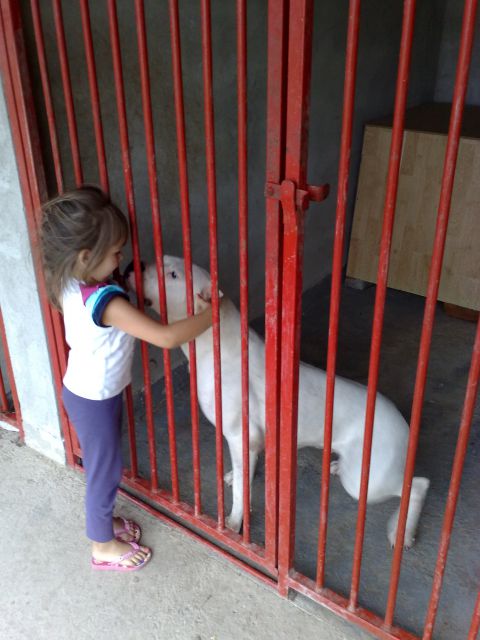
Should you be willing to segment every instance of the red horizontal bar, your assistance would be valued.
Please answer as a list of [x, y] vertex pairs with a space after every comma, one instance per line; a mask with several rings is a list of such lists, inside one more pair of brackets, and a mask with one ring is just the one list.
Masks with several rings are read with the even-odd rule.
[[164, 508], [174, 517], [179, 518], [189, 525], [194, 527], [214, 540], [225, 546], [261, 567], [275, 578], [277, 570], [266, 561], [263, 548], [254, 543], [245, 544], [241, 536], [227, 528], [219, 529], [217, 521], [209, 516], [203, 514], [197, 518], [191, 505], [181, 501], [175, 502], [169, 492], [161, 489], [154, 492], [150, 490], [148, 482], [142, 479], [132, 479], [124, 472], [122, 482], [149, 500]]
[[[265, 560], [263, 548], [253, 543], [245, 545], [240, 535], [226, 529], [219, 531], [216, 520], [206, 515], [196, 517], [191, 506], [183, 502], [174, 502], [170, 493], [163, 490], [151, 492], [148, 481], [138, 478], [133, 480], [125, 469], [122, 478], [122, 483], [165, 510], [166, 514], [161, 513], [146, 502], [121, 487], [119, 492], [138, 506], [160, 519], [164, 519], [174, 526], [180, 528], [185, 533], [210, 546], [214, 550], [223, 554], [248, 572], [273, 586], [277, 575], [276, 568], [268, 565]], [[193, 527], [235, 553], [240, 555], [260, 568], [262, 572], [228, 553], [224, 553], [224, 549], [196, 532], [186, 528], [179, 519]], [[74, 464], [76, 470], [84, 473], [84, 468], [78, 464]]]
[[187, 528], [182, 524], [140, 500], [131, 494], [120, 488], [119, 493], [135, 504], [166, 524], [181, 531], [182, 535], [186, 535], [198, 542], [206, 546], [217, 554], [219, 554], [235, 565], [259, 580], [265, 585], [271, 588], [276, 588], [276, 581], [269, 576], [241, 560], [222, 548], [218, 544], [211, 542], [206, 538]]
[[0, 421], [2, 421], [14, 427], [18, 430], [21, 435], [20, 436], [23, 441], [24, 436], [22, 435], [24, 431], [20, 429], [20, 426], [21, 422], [19, 422], [15, 413], [14, 412], [10, 413], [6, 413], [0, 412]]
[[357, 607], [354, 612], [350, 610], [348, 600], [344, 597], [328, 589], [316, 590], [314, 581], [309, 579], [297, 572], [292, 572], [287, 581], [289, 587], [315, 601], [342, 618], [352, 623], [365, 629], [382, 640], [419, 640], [418, 636], [397, 627], [393, 627], [385, 630], [382, 618], [361, 607]]

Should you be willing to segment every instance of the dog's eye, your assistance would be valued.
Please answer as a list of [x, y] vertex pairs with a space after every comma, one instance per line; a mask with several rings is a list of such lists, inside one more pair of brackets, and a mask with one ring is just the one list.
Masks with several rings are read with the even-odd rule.
[[178, 278], [177, 277], [177, 275], [175, 271], [172, 271], [171, 273], [171, 277], [174, 279]]

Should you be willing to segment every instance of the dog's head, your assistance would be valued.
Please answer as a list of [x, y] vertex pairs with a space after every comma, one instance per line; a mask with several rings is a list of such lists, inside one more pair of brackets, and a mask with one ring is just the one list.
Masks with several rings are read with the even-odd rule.
[[[183, 259], [178, 257], [164, 255], [164, 269], [168, 316], [168, 321], [173, 322], [187, 317], [185, 268]], [[205, 309], [211, 298], [211, 281], [209, 273], [195, 264], [192, 268], [193, 282], [194, 308], [196, 314]], [[160, 312], [158, 279], [156, 265], [153, 263], [146, 266], [143, 272], [143, 283], [145, 299], [151, 301], [153, 309], [158, 313]], [[135, 291], [135, 279], [132, 272], [128, 277], [129, 286]], [[223, 293], [219, 290], [219, 296], [223, 297]]]

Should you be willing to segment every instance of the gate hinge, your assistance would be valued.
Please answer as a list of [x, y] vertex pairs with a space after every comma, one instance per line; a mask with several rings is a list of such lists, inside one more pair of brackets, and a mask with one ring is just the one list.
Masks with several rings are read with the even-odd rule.
[[265, 197], [281, 200], [284, 216], [284, 222], [287, 230], [293, 227], [298, 227], [299, 219], [307, 209], [311, 200], [318, 203], [328, 197], [330, 185], [326, 184], [319, 186], [308, 185], [305, 190], [297, 188], [294, 182], [290, 180], [283, 180], [281, 184], [267, 183], [265, 189]]

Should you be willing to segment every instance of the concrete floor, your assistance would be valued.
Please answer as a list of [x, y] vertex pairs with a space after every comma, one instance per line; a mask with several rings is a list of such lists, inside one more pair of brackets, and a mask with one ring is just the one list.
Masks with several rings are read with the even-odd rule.
[[119, 498], [119, 512], [138, 521], [142, 526], [144, 542], [155, 550], [152, 562], [142, 570], [130, 575], [92, 571], [89, 565], [89, 545], [83, 534], [84, 527], [83, 500], [85, 487], [82, 474], [55, 463], [26, 447], [17, 445], [17, 435], [0, 429], [0, 453], [2, 480], [0, 511], [2, 524], [0, 609], [0, 639], [5, 640], [206, 640], [292, 640], [300, 637], [304, 640], [367, 640], [367, 636], [322, 610], [316, 610], [314, 615], [279, 597], [274, 590], [253, 579], [209, 549], [155, 518], [123, 498]]
[[[448, 316], [438, 306], [415, 474], [431, 478], [431, 485], [420, 524], [416, 546], [404, 555], [395, 620], [397, 624], [420, 635], [430, 594], [440, 532], [473, 342], [474, 325]], [[478, 407], [474, 422], [435, 633], [435, 637], [444, 640], [456, 640], [466, 636], [480, 579], [480, 562], [478, 550], [478, 533], [480, 522], [480, 495], [478, 491], [480, 446], [480, 424]], [[410, 413], [424, 302], [420, 297], [390, 290], [388, 294], [382, 353], [379, 390], [393, 400], [408, 420]], [[343, 292], [339, 342], [338, 373], [363, 383], [367, 381], [371, 326], [375, 291], [373, 287], [364, 291], [345, 288]], [[386, 539], [386, 525], [399, 500], [392, 500], [368, 508], [359, 603], [381, 615], [385, 610], [392, 554]], [[315, 571], [321, 465], [321, 452], [305, 448], [298, 455], [296, 551], [295, 568], [313, 579]], [[332, 479], [326, 577], [327, 586], [348, 596], [350, 582], [357, 509], [357, 503], [345, 493], [338, 479]], [[325, 367], [329, 296], [326, 286], [318, 285], [304, 294], [302, 328], [302, 360]], [[174, 373], [176, 422], [182, 499], [191, 502], [193, 498], [188, 376], [187, 365], [182, 365]], [[201, 427], [202, 495], [204, 512], [216, 517], [214, 429], [203, 417]], [[154, 385], [158, 464], [162, 486], [169, 487], [170, 477], [163, 382]], [[253, 491], [252, 539], [263, 543], [264, 483], [263, 461], [261, 459]], [[141, 471], [148, 477], [148, 463], [144, 408], [142, 398], [136, 401], [137, 433]], [[262, 319], [252, 324], [261, 334]], [[225, 506], [228, 511], [231, 497], [227, 489]], [[229, 469], [229, 457], [225, 446], [225, 464]]]

